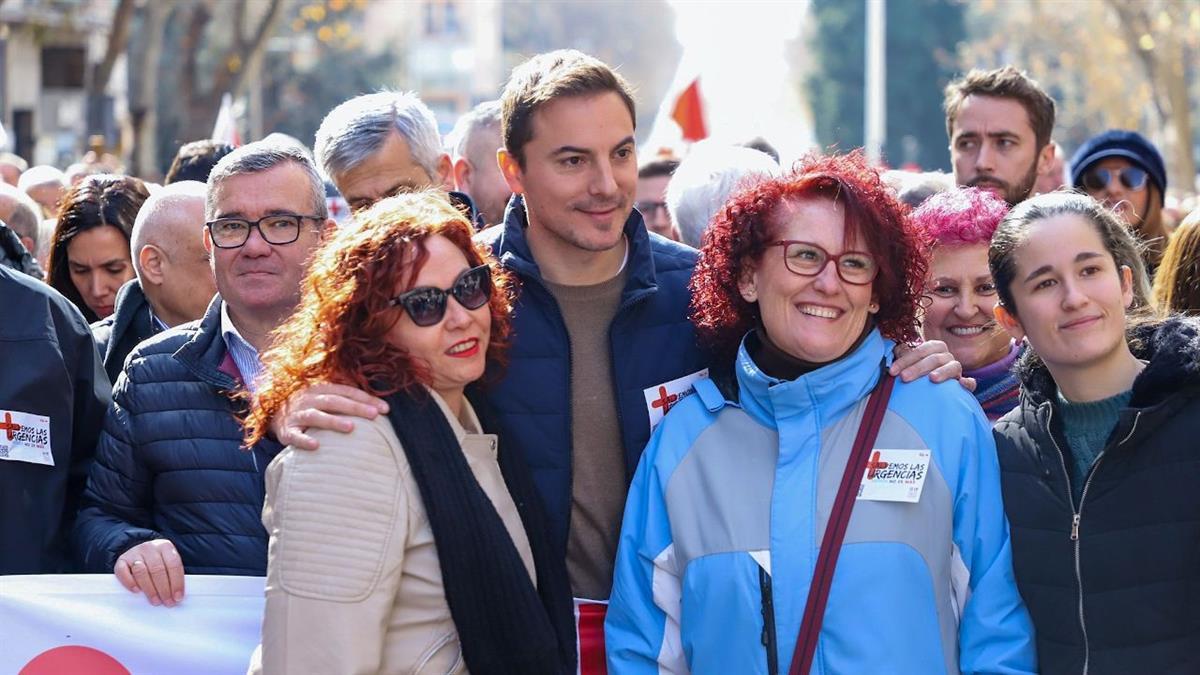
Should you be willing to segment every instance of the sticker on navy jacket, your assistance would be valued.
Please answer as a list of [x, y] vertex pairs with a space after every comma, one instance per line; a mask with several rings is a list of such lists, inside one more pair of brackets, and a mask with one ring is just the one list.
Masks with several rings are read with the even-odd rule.
[[858, 493], [858, 499], [862, 500], [918, 503], [920, 498], [929, 469], [931, 453], [928, 449], [873, 449], [868, 459]]
[[0, 410], [0, 460], [21, 461], [50, 466], [55, 466], [51, 449], [49, 417], [14, 411]]
[[643, 390], [648, 412], [651, 432], [655, 429], [669, 410], [685, 398], [695, 393], [694, 385], [696, 381], [708, 377], [708, 368], [696, 372]]

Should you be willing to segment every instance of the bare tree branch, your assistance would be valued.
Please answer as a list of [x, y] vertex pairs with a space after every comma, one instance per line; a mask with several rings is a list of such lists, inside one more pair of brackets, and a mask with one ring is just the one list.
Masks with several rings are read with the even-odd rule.
[[247, 74], [254, 72], [257, 62], [261, 60], [266, 47], [266, 42], [274, 32], [283, 14], [284, 4], [283, 0], [272, 0], [258, 25], [252, 40], [238, 56], [242, 66], [233, 77], [229, 92], [236, 94], [245, 86]]
[[245, 28], [246, 20], [247, 0], [238, 0], [234, 9], [234, 19], [233, 23], [234, 29], [234, 48], [237, 53], [241, 53], [245, 49], [246, 43], [246, 39]]
[[180, 80], [182, 92], [188, 100], [187, 107], [192, 109], [199, 103], [200, 93], [197, 89], [197, 58], [203, 39], [205, 30], [211, 18], [211, 13], [206, 3], [198, 1], [193, 4], [192, 11], [186, 28], [180, 42], [180, 49], [184, 55], [184, 58]]
[[91, 94], [102, 94], [107, 85], [118, 57], [126, 51], [130, 25], [136, 5], [134, 0], [120, 0], [114, 14], [103, 59], [96, 67], [91, 83]]

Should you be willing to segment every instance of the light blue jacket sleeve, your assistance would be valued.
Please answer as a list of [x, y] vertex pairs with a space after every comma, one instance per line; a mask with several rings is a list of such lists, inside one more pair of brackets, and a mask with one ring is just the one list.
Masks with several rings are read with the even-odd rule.
[[[669, 416], [652, 437], [641, 459], [628, 494], [615, 565], [613, 587], [605, 625], [605, 635], [608, 671], [615, 675], [687, 673], [688, 668], [681, 649], [679, 627], [681, 570], [676, 569], [674, 547], [665, 499], [667, 478], [675, 464], [663, 445], [672, 434], [664, 434], [669, 423], [679, 421]], [[663, 473], [664, 459], [670, 464]]]
[[960, 646], [960, 668], [963, 673], [1019, 674], [1037, 672], [1034, 634], [1031, 619], [1019, 594], [1013, 570], [1008, 525], [1003, 506], [999, 465], [991, 429], [982, 414], [976, 414], [973, 433], [965, 433], [961, 452], [952, 535], [963, 564], [956, 568], [969, 574], [969, 591], [955, 583], [956, 598], [964, 602], [959, 630]]

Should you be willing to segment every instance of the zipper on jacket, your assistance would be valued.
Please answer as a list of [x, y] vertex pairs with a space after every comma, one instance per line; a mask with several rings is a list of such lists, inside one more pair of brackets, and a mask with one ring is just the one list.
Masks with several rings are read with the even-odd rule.
[[[1084, 612], [1082, 580], [1080, 558], [1080, 546], [1078, 540], [1079, 527], [1081, 519], [1081, 508], [1076, 507], [1071, 490], [1070, 475], [1065, 462], [1065, 456], [1053, 432], [1052, 426], [1053, 414], [1053, 405], [1049, 405], [1047, 423], [1047, 434], [1058, 453], [1065, 481], [1067, 498], [1072, 510], [1072, 522], [1070, 539], [1073, 543], [1073, 554], [1075, 579], [1077, 583], [1077, 616], [1083, 639], [1084, 653], [1084, 665], [1082, 671], [1083, 675], [1087, 675], [1090, 653]], [[1103, 451], [1096, 461], [1097, 464], [1103, 455]], [[1086, 494], [1086, 480], [1084, 491]], [[1081, 496], [1080, 507], [1083, 501]]]
[[[1084, 663], [1082, 671], [1083, 675], [1089, 673], [1090, 651], [1084, 610], [1081, 565], [1081, 546], [1079, 540], [1082, 510], [1090, 485], [1109, 448], [1105, 448], [1096, 458], [1086, 476], [1078, 506], [1071, 501], [1073, 512], [1070, 539], [1073, 543], [1074, 568], [1078, 591], [1078, 616], [1084, 644]], [[1070, 493], [1070, 474], [1066, 473], [1065, 456], [1054, 435], [1051, 426], [1054, 407], [1050, 406], [1047, 422], [1047, 432], [1059, 455], [1067, 480], [1068, 498], [1072, 497]], [[1131, 438], [1136, 430], [1142, 411], [1138, 411], [1135, 415], [1134, 422], [1129, 433], [1121, 440], [1112, 447], [1119, 447]]]
[[763, 628], [761, 639], [766, 651], [767, 669], [768, 675], [778, 675], [778, 655], [776, 641], [776, 635], [772, 583], [770, 575], [760, 565], [759, 572], [761, 603], [761, 608], [763, 619]]
[[[631, 479], [632, 473], [636, 469], [637, 461], [631, 469], [628, 465], [628, 448], [626, 448], [626, 427], [623, 412], [623, 403], [621, 395], [621, 389], [618, 385], [616, 356], [614, 347], [613, 332], [614, 326], [622, 316], [649, 298], [650, 293], [643, 293], [634, 298], [620, 303], [608, 327], [608, 344], [610, 356], [610, 376], [613, 389], [613, 395], [616, 406], [617, 419], [621, 445], [627, 480]], [[638, 449], [639, 459], [643, 449]]]

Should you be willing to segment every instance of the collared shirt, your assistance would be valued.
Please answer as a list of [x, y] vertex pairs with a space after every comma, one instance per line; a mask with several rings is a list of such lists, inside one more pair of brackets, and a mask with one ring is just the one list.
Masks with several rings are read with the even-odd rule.
[[242, 337], [228, 314], [227, 304], [222, 302], [221, 313], [221, 333], [229, 353], [242, 377], [243, 382], [248, 391], [255, 394], [257, 387], [257, 381], [263, 367], [257, 350]]
[[150, 308], [150, 314], [152, 325], [154, 326], [155, 330], [160, 332], [168, 330], [170, 327], [168, 326], [154, 313], [152, 308]]

